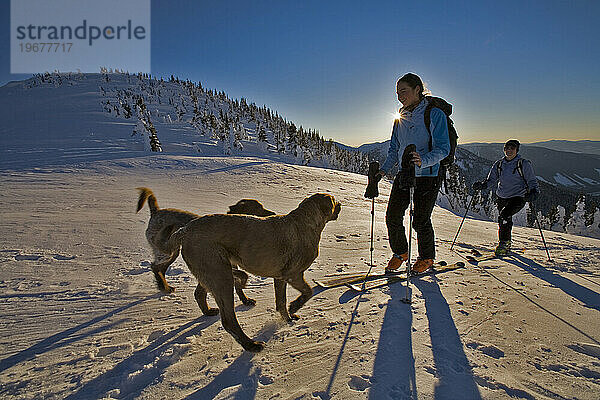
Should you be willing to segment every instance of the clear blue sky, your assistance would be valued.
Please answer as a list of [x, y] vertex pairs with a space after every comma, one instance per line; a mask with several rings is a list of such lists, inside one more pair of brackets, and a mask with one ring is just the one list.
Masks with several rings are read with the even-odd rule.
[[[398, 108], [395, 92], [395, 80], [406, 72], [415, 72], [421, 76], [434, 94], [445, 98], [455, 105], [455, 119], [461, 142], [500, 141], [513, 137], [529, 142], [556, 138], [600, 140], [600, 1], [378, 1], [159, 1], [152, 1], [152, 74], [159, 76], [176, 75], [225, 92], [233, 98], [245, 97], [259, 105], [265, 104], [285, 117], [305, 127], [320, 129], [322, 136], [352, 145], [389, 139], [393, 114]], [[27, 76], [10, 74], [9, 49], [9, 0], [0, 0], [1, 27], [0, 32], [0, 84]]]

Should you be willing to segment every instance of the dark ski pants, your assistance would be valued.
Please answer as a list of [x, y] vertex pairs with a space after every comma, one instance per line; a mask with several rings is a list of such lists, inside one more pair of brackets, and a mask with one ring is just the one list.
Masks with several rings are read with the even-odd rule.
[[[435, 242], [433, 226], [431, 220], [431, 215], [436, 201], [441, 179], [437, 177], [417, 177], [413, 198], [413, 206], [414, 210], [412, 226], [417, 234], [419, 257], [423, 259], [435, 259]], [[408, 244], [403, 223], [405, 212], [409, 208], [410, 196], [409, 188], [402, 188], [400, 180], [400, 175], [397, 175], [394, 181], [389, 200], [386, 215], [386, 221], [390, 246], [394, 254], [399, 255], [408, 252]]]
[[507, 241], [511, 240], [511, 233], [513, 224], [512, 220], [512, 216], [519, 212], [525, 206], [525, 201], [523, 197], [516, 196], [518, 197], [504, 198], [498, 197], [496, 202], [499, 213], [498, 219], [499, 227], [498, 235], [500, 241]]

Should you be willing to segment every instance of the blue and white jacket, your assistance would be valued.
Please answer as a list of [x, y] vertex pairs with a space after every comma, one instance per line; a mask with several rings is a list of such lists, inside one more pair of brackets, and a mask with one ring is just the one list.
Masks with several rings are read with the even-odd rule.
[[[526, 195], [527, 189], [539, 191], [537, 180], [532, 166], [530, 161], [522, 158], [518, 153], [516, 157], [509, 161], [505, 157], [495, 162], [490, 170], [486, 180], [482, 182], [485, 188], [497, 186], [496, 192], [497, 196], [501, 198], [522, 197]], [[522, 178], [517, 167], [521, 159], [523, 176]]]
[[443, 111], [437, 108], [432, 108], [430, 113], [431, 121], [430, 125], [432, 145], [431, 151], [429, 147], [430, 135], [425, 125], [424, 118], [424, 113], [429, 101], [425, 97], [411, 113], [403, 107], [400, 111], [399, 122], [394, 124], [387, 159], [380, 169], [388, 173], [395, 165], [400, 163], [405, 148], [410, 144], [415, 144], [422, 161], [421, 167], [415, 166], [415, 175], [418, 177], [437, 176], [440, 167], [439, 162], [450, 153], [450, 144], [446, 116]]

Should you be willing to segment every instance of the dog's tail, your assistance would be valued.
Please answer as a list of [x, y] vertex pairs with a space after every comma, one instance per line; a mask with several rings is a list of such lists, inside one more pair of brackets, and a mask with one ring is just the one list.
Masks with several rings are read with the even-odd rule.
[[148, 188], [140, 187], [136, 189], [140, 192], [139, 196], [137, 208], [136, 213], [142, 209], [144, 204], [147, 200], [151, 215], [155, 214], [159, 209], [158, 203], [156, 198], [152, 191]]

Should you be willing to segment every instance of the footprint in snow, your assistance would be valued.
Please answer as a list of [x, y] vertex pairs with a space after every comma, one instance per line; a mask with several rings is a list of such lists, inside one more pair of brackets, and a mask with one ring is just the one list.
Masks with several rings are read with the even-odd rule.
[[364, 391], [371, 386], [370, 382], [366, 379], [362, 377], [356, 376], [351, 376], [351, 378], [349, 382], [348, 383], [349, 388], [356, 391]]
[[583, 354], [600, 359], [600, 346], [595, 344], [585, 343], [575, 343], [577, 344], [568, 345], [566, 346], [570, 349]]
[[44, 256], [41, 255], [29, 254], [19, 254], [14, 257], [16, 261], [37, 261]]
[[147, 339], [147, 342], [152, 342], [159, 338], [165, 334], [165, 331], [163, 330], [157, 330], [151, 333], [150, 333]]
[[95, 357], [104, 357], [113, 353], [117, 352], [121, 350], [132, 350], [132, 346], [129, 342], [124, 344], [116, 345], [112, 346], [108, 346], [100, 347], [95, 355]]
[[475, 342], [471, 342], [465, 345], [468, 347], [477, 350], [490, 357], [497, 359], [503, 358], [506, 355], [503, 351], [496, 347], [492, 345], [485, 346], [480, 343]]
[[264, 386], [269, 385], [274, 383], [274, 379], [272, 377], [264, 375], [260, 375], [258, 379], [259, 383]]
[[146, 268], [135, 268], [128, 271], [123, 272], [123, 275], [139, 275], [148, 272], [148, 269]]
[[167, 275], [170, 276], [174, 276], [183, 274], [187, 271], [185, 269], [177, 267], [172, 267], [168, 270]]

